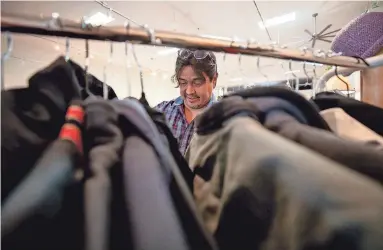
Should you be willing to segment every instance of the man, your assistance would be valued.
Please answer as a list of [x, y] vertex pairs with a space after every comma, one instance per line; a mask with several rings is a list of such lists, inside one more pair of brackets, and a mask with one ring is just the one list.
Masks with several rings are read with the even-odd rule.
[[211, 52], [200, 50], [182, 49], [178, 51], [178, 56], [176, 62], [175, 73], [171, 79], [176, 84], [180, 91], [180, 96], [174, 100], [161, 102], [155, 108], [164, 113], [174, 135], [177, 139], [179, 144], [179, 148], [182, 154], [185, 154], [187, 148], [194, 132], [194, 118], [198, 115], [215, 101], [214, 99], [213, 90], [215, 88], [218, 76], [216, 59], [215, 55]]

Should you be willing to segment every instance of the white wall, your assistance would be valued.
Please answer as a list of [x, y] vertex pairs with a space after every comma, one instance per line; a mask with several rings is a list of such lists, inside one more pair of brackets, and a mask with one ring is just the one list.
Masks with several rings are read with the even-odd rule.
[[[13, 88], [20, 88], [28, 86], [28, 80], [33, 74], [47, 66], [51, 62], [44, 62], [21, 60], [12, 58], [5, 62], [5, 73], [4, 77], [6, 89]], [[119, 98], [123, 98], [128, 96], [128, 80], [131, 84], [131, 96], [139, 98], [141, 94], [139, 71], [135, 68], [130, 68], [127, 75], [127, 68], [118, 67], [111, 65], [107, 70], [107, 77], [106, 81], [114, 90]], [[145, 92], [150, 105], [155, 105], [164, 100], [169, 100], [178, 96], [179, 91], [176, 89], [171, 81], [171, 74], [166, 74], [153, 75], [147, 72], [144, 76], [144, 82]], [[98, 78], [103, 82], [103, 67], [90, 64], [89, 72]], [[83, 66], [83, 63], [77, 62], [78, 63]]]

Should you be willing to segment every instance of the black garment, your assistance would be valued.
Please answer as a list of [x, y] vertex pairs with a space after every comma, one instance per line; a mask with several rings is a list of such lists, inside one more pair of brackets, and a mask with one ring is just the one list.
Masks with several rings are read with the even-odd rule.
[[327, 126], [315, 109], [309, 102], [305, 100], [298, 102], [299, 98], [304, 98], [294, 92], [287, 90], [272, 88], [255, 88], [250, 90], [236, 93], [229, 97], [224, 98], [221, 102], [214, 105], [202, 116], [198, 118], [197, 123], [204, 125], [197, 126], [197, 133], [204, 134], [223, 126], [224, 122], [228, 117], [240, 114], [252, 117], [258, 120], [267, 128], [283, 136], [315, 151], [350, 168], [370, 177], [378, 181], [383, 184], [383, 152], [377, 147], [360, 142], [343, 139], [329, 132], [324, 130]]
[[[202, 221], [197, 213], [190, 188], [185, 181], [184, 177], [181, 173], [180, 168], [177, 164], [167, 145], [165, 138], [160, 133], [145, 108], [137, 101], [133, 99], [131, 100], [112, 100], [113, 105], [120, 115], [120, 127], [126, 137], [136, 135], [149, 142], [158, 156], [164, 179], [168, 185], [171, 196], [178, 215], [190, 249], [203, 250], [216, 249], [215, 242], [203, 226]], [[165, 130], [170, 129], [164, 127]]]
[[[37, 163], [24, 179], [10, 194], [2, 203], [2, 249], [61, 249], [63, 250], [70, 249], [81, 250], [83, 243], [83, 232], [82, 183], [74, 179], [75, 169], [79, 161], [80, 151], [82, 150], [81, 145], [77, 145], [65, 137], [65, 139], [57, 139], [49, 146]], [[80, 125], [80, 121], [75, 122], [68, 116], [63, 132], [68, 131], [68, 124], [73, 130], [73, 126], [77, 126], [76, 132], [81, 134]]]
[[[109, 248], [109, 237], [112, 213], [111, 214], [112, 196], [112, 181], [109, 175], [110, 169], [120, 163], [120, 153], [123, 143], [123, 136], [118, 125], [118, 115], [110, 103], [105, 101], [102, 98], [90, 97], [84, 102], [84, 108], [86, 112], [86, 118], [84, 132], [86, 135], [86, 146], [89, 150], [87, 154], [88, 165], [90, 173], [85, 182], [84, 188], [85, 228], [86, 235], [85, 242], [85, 250], [104, 250]], [[113, 217], [116, 221], [122, 218]]]
[[[194, 175], [191, 170], [187, 162], [179, 150], [178, 142], [173, 135], [171, 130], [168, 125], [165, 115], [157, 110], [152, 108], [148, 105], [146, 105], [139, 100], [139, 101], [145, 109], [148, 114], [153, 121], [160, 133], [164, 135], [165, 137], [172, 155], [177, 164], [178, 168], [180, 169], [181, 173], [185, 180], [191, 192], [192, 192], [193, 188], [193, 181]], [[127, 100], [131, 99], [133, 100], [137, 100], [136, 98], [128, 97]]]
[[[81, 67], [71, 61], [67, 63], [62, 56], [46, 68], [38, 72], [29, 79], [29, 87], [22, 89], [17, 89], [2, 91], [1, 96], [1, 116], [2, 120], [1, 129], [2, 134], [1, 141], [1, 150], [2, 188], [1, 199], [3, 200], [8, 194], [30, 170], [49, 143], [56, 139], [61, 127], [64, 122], [65, 114], [68, 105], [72, 99], [84, 99], [88, 96], [85, 90], [84, 72]], [[101, 82], [93, 76], [89, 76], [90, 82], [90, 90], [96, 95], [102, 95], [103, 91]], [[109, 99], [117, 97], [113, 90], [109, 87]]]
[[125, 142], [123, 156], [123, 165], [126, 202], [130, 220], [132, 227], [132, 237], [134, 244], [134, 249], [141, 250], [161, 249], [176, 250], [185, 250], [189, 249], [186, 242], [186, 236], [180, 223], [181, 219], [177, 214], [168, 187], [168, 183], [165, 182], [161, 170], [162, 168], [153, 147], [142, 138], [137, 136], [132, 135], [127, 138]]
[[299, 108], [299, 109], [307, 119], [307, 123], [311, 126], [326, 130], [331, 131], [331, 130], [326, 121], [322, 118], [318, 112], [320, 110], [315, 106], [310, 103], [302, 96], [290, 90], [278, 87], [256, 87], [251, 89], [240, 91], [231, 94], [228, 96], [240, 96], [244, 98], [257, 97], [274, 97], [282, 99], [287, 101], [291, 103], [295, 106]]
[[383, 136], [383, 109], [354, 99], [348, 98], [339, 94], [331, 92], [323, 92], [318, 94], [310, 100], [315, 103], [320, 109], [320, 110], [324, 110], [337, 107], [341, 108], [348, 114], [378, 134]]

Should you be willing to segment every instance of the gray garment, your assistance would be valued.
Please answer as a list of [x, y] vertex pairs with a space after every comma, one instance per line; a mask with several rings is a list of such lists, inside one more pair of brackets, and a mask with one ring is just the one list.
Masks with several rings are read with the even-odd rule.
[[164, 147], [164, 137], [160, 135], [157, 128], [144, 108], [137, 100], [133, 99], [127, 99], [123, 100], [113, 100], [112, 104], [116, 109], [119, 114], [122, 115], [136, 127], [142, 134], [155, 148], [155, 149], [159, 155], [162, 164], [161, 165], [166, 173], [166, 180], [169, 184], [170, 174], [172, 167], [177, 168], [175, 162], [168, 149]]
[[161, 167], [156, 154], [151, 146], [141, 138], [136, 136], [131, 136], [126, 141], [123, 155], [124, 169], [124, 181], [126, 202], [129, 213], [129, 221], [133, 224], [132, 232], [134, 249], [145, 250], [163, 249], [176, 250], [188, 249], [180, 222], [176, 212], [168, 189], [168, 185], [165, 181], [161, 172]]
[[118, 115], [111, 104], [101, 98], [89, 98], [85, 101], [84, 106], [86, 113], [85, 131], [88, 145], [91, 149], [88, 154], [89, 160], [89, 168], [91, 172], [91, 177], [85, 181], [84, 191], [85, 229], [85, 250], [105, 250], [109, 248], [110, 217], [111, 195], [112, 188], [109, 173], [110, 168], [116, 164], [119, 160], [119, 153], [123, 143], [123, 137], [118, 124]]
[[171, 194], [179, 215], [182, 219], [183, 229], [188, 239], [189, 246], [193, 249], [204, 250], [215, 249], [216, 247], [214, 240], [204, 227], [202, 220], [198, 214], [192, 195], [170, 151], [166, 146], [167, 144], [163, 141], [164, 137], [160, 133], [152, 120], [142, 105], [137, 100], [131, 99], [127, 99], [123, 100], [111, 100], [112, 104], [119, 114], [132, 124], [136, 128], [140, 131], [142, 136], [153, 146], [155, 151], [159, 158], [165, 182], [169, 184], [169, 190]]
[[267, 116], [274, 111], [282, 112], [288, 114], [292, 116], [296, 119], [296, 121], [303, 124], [308, 124], [307, 120], [301, 111], [295, 106], [289, 102], [280, 98], [276, 97], [257, 97], [255, 98], [249, 98], [248, 100], [255, 104], [258, 109], [264, 113], [266, 113], [266, 117]]
[[74, 169], [78, 152], [76, 146], [70, 141], [58, 139], [53, 142], [43, 153], [41, 157], [37, 162], [36, 165], [20, 184], [14, 189], [3, 203], [1, 211], [1, 233], [2, 237], [11, 233], [27, 221], [37, 215], [45, 218], [49, 218], [60, 210], [65, 188], [74, 182]]
[[194, 191], [197, 206], [204, 219], [206, 225], [216, 236], [220, 249], [224, 250], [241, 249], [283, 250], [318, 249], [350, 249], [381, 250], [383, 246], [383, 191], [381, 186], [367, 178], [332, 161], [308, 149], [267, 130], [253, 118], [240, 116], [227, 120], [221, 128], [203, 134], [197, 134], [191, 143], [186, 157], [191, 167], [211, 170], [211, 176], [205, 180], [196, 176]]
[[247, 100], [253, 103], [265, 114], [262, 122], [265, 127], [279, 134], [284, 137], [294, 141], [346, 166], [373, 179], [378, 181], [383, 185], [383, 152], [378, 147], [349, 139], [345, 139], [327, 131], [305, 125], [305, 123], [299, 115], [300, 111], [292, 105], [278, 98], [272, 102], [266, 100], [270, 98], [249, 98]]
[[321, 124], [317, 123], [308, 124], [307, 120], [316, 116], [322, 119], [314, 110], [304, 109], [287, 101], [280, 98], [270, 97], [253, 97], [243, 98], [239, 96], [232, 96], [223, 99], [221, 102], [213, 106], [202, 116], [198, 117], [197, 130], [199, 134], [208, 132], [220, 128], [224, 122], [224, 120], [240, 113], [246, 116], [259, 120], [266, 128], [321, 154], [343, 165], [378, 181], [383, 184], [383, 153], [378, 147], [355, 141], [344, 139], [328, 131], [314, 127]]

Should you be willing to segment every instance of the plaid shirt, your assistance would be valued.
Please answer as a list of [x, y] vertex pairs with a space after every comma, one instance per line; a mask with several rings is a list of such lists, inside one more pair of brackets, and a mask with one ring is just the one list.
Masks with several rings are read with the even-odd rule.
[[[170, 101], [166, 101], [162, 102], [154, 108], [165, 114], [167, 122], [171, 129], [175, 138], [177, 139], [179, 145], [179, 149], [183, 155], [184, 155], [194, 133], [194, 120], [190, 123], [187, 122], [184, 112], [183, 101], [182, 96]], [[214, 95], [213, 95], [208, 105], [209, 106], [216, 101]]]

